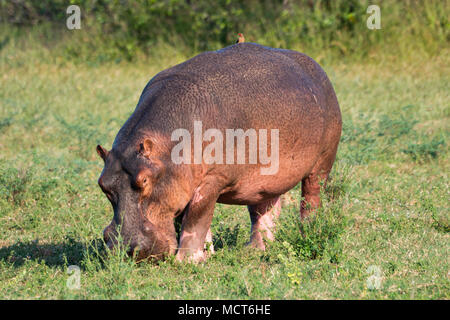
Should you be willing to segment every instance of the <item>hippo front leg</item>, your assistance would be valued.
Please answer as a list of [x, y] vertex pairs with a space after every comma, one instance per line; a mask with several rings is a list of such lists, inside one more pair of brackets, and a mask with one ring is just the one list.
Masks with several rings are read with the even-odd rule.
[[179, 261], [183, 260], [187, 258], [191, 261], [196, 262], [203, 261], [206, 257], [206, 253], [204, 249], [205, 244], [205, 240], [210, 233], [210, 227], [213, 216], [215, 204], [218, 198], [218, 194], [215, 188], [209, 185], [203, 184], [195, 190], [194, 195], [190, 203], [187, 211], [183, 217], [181, 228], [181, 232], [178, 250], [176, 257]]

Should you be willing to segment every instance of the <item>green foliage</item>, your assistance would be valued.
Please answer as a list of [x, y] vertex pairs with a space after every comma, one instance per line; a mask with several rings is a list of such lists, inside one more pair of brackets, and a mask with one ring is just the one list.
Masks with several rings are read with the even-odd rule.
[[[366, 0], [321, 0], [317, 1], [301, 0], [268, 0], [262, 1], [250, 0], [191, 1], [185, 0], [157, 1], [149, 0], [125, 1], [121, 0], [105, 1], [80, 0], [72, 3], [80, 6], [82, 14], [82, 29], [78, 31], [65, 30], [66, 9], [69, 3], [64, 0], [48, 1], [0, 1], [1, 21], [21, 27], [21, 34], [31, 26], [40, 27], [40, 37], [50, 44], [65, 39], [61, 54], [72, 60], [114, 61], [135, 59], [139, 54], [152, 55], [161, 43], [190, 53], [221, 48], [234, 43], [238, 32], [243, 32], [248, 41], [276, 47], [299, 49], [322, 56], [367, 58], [382, 47], [388, 47], [396, 53], [406, 54], [418, 50], [434, 55], [444, 48], [449, 38], [448, 16], [449, 8], [445, 1], [434, 0], [423, 2], [417, 1], [399, 2], [391, 0], [370, 2]], [[370, 4], [378, 4], [381, 8], [382, 30], [375, 31], [367, 29], [366, 22], [369, 15], [365, 12]], [[10, 40], [6, 36], [0, 43]], [[50, 24], [50, 28], [44, 26]]]
[[347, 223], [345, 217], [342, 212], [342, 207], [346, 192], [349, 188], [350, 181], [348, 175], [350, 171], [349, 166], [339, 167], [340, 171], [337, 177], [331, 178], [327, 188], [327, 192], [321, 192], [321, 198], [324, 205], [316, 212], [304, 220], [300, 221], [297, 210], [291, 210], [284, 213], [279, 222], [277, 236], [277, 243], [281, 243], [282, 249], [287, 253], [283, 259], [279, 253], [278, 257], [282, 260], [291, 261], [296, 257], [300, 259], [317, 259], [325, 257], [332, 263], [338, 263], [342, 250], [342, 244], [340, 237], [344, 231]]
[[373, 160], [377, 160], [391, 158], [398, 156], [400, 152], [409, 156], [416, 161], [426, 161], [432, 159], [437, 159], [444, 152], [446, 132], [439, 132], [435, 134], [428, 134], [414, 127], [421, 121], [410, 110], [417, 107], [410, 105], [399, 108], [399, 112], [393, 113], [381, 114], [377, 116], [373, 114], [360, 113], [353, 118], [344, 119], [343, 124], [343, 131], [341, 140], [344, 144], [346, 149], [342, 156], [348, 163], [359, 164], [367, 163]]
[[[411, 116], [409, 114], [408, 119], [405, 115], [401, 114], [396, 118], [392, 118], [392, 115], [383, 114], [380, 118], [378, 128], [378, 136], [382, 136], [387, 138], [390, 143], [402, 136], [407, 134], [411, 131], [415, 124], [419, 122], [417, 119], [411, 119]], [[409, 106], [403, 107], [404, 111]]]
[[342, 212], [342, 208], [347, 199], [346, 194], [351, 190], [351, 167], [341, 163], [337, 163], [325, 189], [322, 188], [321, 197], [323, 206], [306, 219], [300, 220], [297, 206], [286, 208], [280, 218], [277, 225], [276, 241], [272, 243], [267, 243], [269, 249], [267, 255], [268, 260], [281, 264], [284, 272], [292, 286], [300, 286], [310, 279], [309, 271], [304, 269], [304, 261], [317, 261], [321, 263], [339, 264], [342, 259], [344, 245], [342, 236], [348, 226], [348, 220]]
[[450, 232], [450, 222], [448, 208], [447, 209], [443, 209], [440, 211], [435, 211], [432, 216], [434, 223], [435, 227], [439, 230], [443, 232], [448, 233]]

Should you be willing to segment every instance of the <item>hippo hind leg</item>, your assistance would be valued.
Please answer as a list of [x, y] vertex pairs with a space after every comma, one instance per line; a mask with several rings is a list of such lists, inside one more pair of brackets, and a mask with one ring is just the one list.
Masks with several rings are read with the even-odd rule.
[[320, 205], [320, 181], [324, 179], [326, 182], [327, 177], [323, 177], [325, 176], [312, 173], [307, 177], [302, 180], [302, 198], [300, 212], [302, 219], [305, 218], [315, 211]]
[[323, 155], [318, 161], [309, 175], [302, 179], [302, 198], [300, 209], [300, 213], [301, 219], [305, 218], [315, 211], [319, 207], [321, 203], [320, 199], [320, 195], [321, 185], [325, 187], [330, 172], [335, 159], [336, 152], [334, 151]]
[[250, 214], [251, 222], [251, 234], [250, 241], [248, 244], [249, 246], [265, 250], [264, 238], [273, 241], [274, 239], [274, 235], [275, 221], [278, 217], [281, 211], [281, 204], [280, 197], [276, 197], [256, 205], [249, 205], [248, 208]]

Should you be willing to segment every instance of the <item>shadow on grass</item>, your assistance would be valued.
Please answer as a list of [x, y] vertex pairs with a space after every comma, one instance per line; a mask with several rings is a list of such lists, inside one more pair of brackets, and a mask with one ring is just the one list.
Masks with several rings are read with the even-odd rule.
[[50, 267], [63, 267], [69, 265], [76, 265], [82, 268], [82, 261], [88, 252], [91, 256], [104, 252], [103, 240], [99, 239], [94, 240], [89, 243], [82, 242], [71, 239], [69, 239], [62, 243], [50, 243], [40, 244], [38, 240], [23, 242], [18, 242], [9, 246], [1, 247], [0, 250], [0, 260], [11, 264], [15, 267], [20, 267], [28, 260], [39, 262], [41, 262]]

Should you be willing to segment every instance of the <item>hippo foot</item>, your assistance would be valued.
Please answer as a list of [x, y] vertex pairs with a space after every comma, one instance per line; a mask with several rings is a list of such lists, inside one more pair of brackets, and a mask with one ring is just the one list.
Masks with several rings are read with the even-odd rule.
[[200, 250], [200, 249], [190, 254], [182, 253], [181, 252], [177, 253], [176, 258], [176, 260], [180, 262], [185, 261], [192, 263], [199, 263], [205, 261], [208, 255], [206, 250]]

